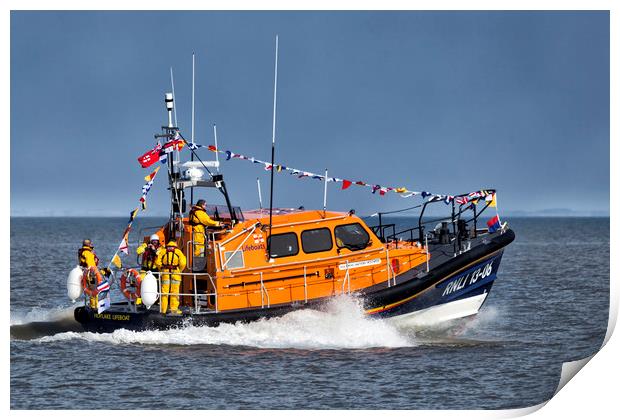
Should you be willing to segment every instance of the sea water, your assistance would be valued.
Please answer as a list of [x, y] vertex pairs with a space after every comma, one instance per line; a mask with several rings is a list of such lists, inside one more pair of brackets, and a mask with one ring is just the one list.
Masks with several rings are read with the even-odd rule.
[[[319, 310], [300, 310], [275, 319], [207, 327], [190, 327], [165, 331], [130, 332], [122, 329], [106, 335], [65, 330], [27, 339], [11, 338], [11, 408], [16, 409], [299, 409], [344, 408], [391, 409], [459, 409], [514, 408], [534, 405], [551, 398], [558, 383], [562, 362], [587, 357], [598, 350], [606, 332], [609, 301], [609, 218], [525, 218], [508, 220], [517, 239], [506, 249], [497, 279], [481, 312], [473, 319], [421, 330], [399, 330], [387, 320], [365, 318], [359, 302], [349, 296], [338, 297]], [[46, 321], [54, 325], [70, 325], [74, 306], [66, 297], [66, 273], [75, 266], [82, 238], [93, 238], [98, 255], [106, 263], [118, 245], [126, 220], [115, 218], [11, 218], [11, 326], [23, 326], [34, 321]], [[141, 237], [163, 222], [159, 219], [137, 219], [130, 237], [133, 252]], [[402, 226], [414, 220], [397, 220]], [[134, 255], [124, 260], [135, 262]]]

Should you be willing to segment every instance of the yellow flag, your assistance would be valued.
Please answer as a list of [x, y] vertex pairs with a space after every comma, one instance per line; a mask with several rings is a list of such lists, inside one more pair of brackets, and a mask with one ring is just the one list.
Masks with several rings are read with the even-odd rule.
[[493, 196], [491, 203], [490, 202], [489, 207], [497, 207], [496, 199], [496, 195], [494, 193]]
[[161, 167], [162, 166], [159, 166], [151, 173], [144, 178], [146, 182], [153, 180], [155, 176]]
[[122, 262], [120, 256], [117, 254], [113, 257], [112, 262], [118, 269], [122, 268]]

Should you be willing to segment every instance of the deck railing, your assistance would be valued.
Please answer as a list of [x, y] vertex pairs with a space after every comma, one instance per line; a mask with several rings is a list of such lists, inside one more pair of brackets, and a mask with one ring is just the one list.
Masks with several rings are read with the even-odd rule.
[[[211, 297], [214, 302], [214, 310], [217, 314], [220, 310], [219, 305], [219, 299], [222, 294], [218, 292], [214, 279], [210, 274], [205, 272], [197, 273], [171, 273], [167, 272], [151, 271], [157, 280], [157, 286], [158, 296], [178, 296], [178, 298], [190, 296], [193, 302], [193, 309], [194, 313], [201, 313], [201, 309], [208, 305]], [[182, 279], [191, 278], [193, 286], [193, 292], [187, 293], [180, 293], [162, 292], [161, 275], [178, 276]], [[350, 294], [352, 289], [351, 283], [353, 279], [351, 273], [350, 261], [348, 259], [343, 261], [344, 265], [344, 274], [341, 278], [332, 277], [333, 289], [333, 297], [338, 293], [334, 292], [340, 288], [342, 294]], [[271, 301], [270, 290], [275, 290], [267, 287], [266, 283], [272, 280], [264, 280], [265, 271], [261, 271], [257, 273], [259, 277], [259, 289], [253, 292], [261, 294], [261, 308], [271, 308]], [[391, 287], [396, 285], [396, 274], [392, 268], [389, 256], [389, 250], [385, 249], [387, 282], [387, 286]], [[303, 300], [306, 304], [309, 299], [309, 289], [314, 285], [308, 281], [308, 265], [303, 265]], [[203, 291], [199, 293], [197, 282], [200, 277], [207, 279], [213, 291], [211, 292]], [[133, 311], [137, 311], [136, 301], [124, 296], [130, 305]], [[121, 270], [114, 270], [112, 274], [112, 286], [116, 281], [116, 277]], [[206, 298], [206, 306], [200, 303]], [[427, 268], [428, 266], [428, 256], [427, 258]]]
[[[193, 299], [194, 313], [200, 313], [201, 306], [198, 298], [206, 298], [208, 303], [209, 296], [214, 298], [215, 313], [219, 312], [217, 290], [212, 276], [208, 273], [181, 273], [159, 272], [150, 271], [150, 273], [154, 275], [157, 280], [158, 299], [161, 295], [173, 296], [191, 296]], [[193, 285], [193, 293], [172, 293], [170, 292], [162, 293], [161, 275], [177, 276], [181, 276], [182, 280], [184, 278], [191, 277]], [[197, 284], [197, 276], [206, 277], [214, 291], [210, 293], [206, 292], [202, 293], [198, 293]], [[125, 298], [132, 307], [133, 311], [137, 311], [136, 301], [129, 298], [123, 294]], [[112, 271], [112, 277], [111, 286], [116, 283], [116, 272]]]

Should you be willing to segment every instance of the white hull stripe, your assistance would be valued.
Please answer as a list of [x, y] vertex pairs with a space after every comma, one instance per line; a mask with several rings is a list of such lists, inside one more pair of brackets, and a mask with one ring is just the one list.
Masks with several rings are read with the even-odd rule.
[[488, 295], [488, 293], [483, 293], [475, 296], [446, 303], [434, 306], [424, 309], [406, 314], [394, 316], [385, 319], [399, 327], [418, 326], [428, 326], [468, 316], [477, 314], [480, 308]]

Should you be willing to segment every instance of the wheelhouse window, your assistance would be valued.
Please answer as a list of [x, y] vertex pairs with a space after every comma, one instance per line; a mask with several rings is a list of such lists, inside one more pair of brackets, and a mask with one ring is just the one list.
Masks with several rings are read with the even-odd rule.
[[355, 251], [364, 249], [370, 244], [370, 237], [366, 230], [358, 223], [350, 224], [337, 226], [334, 231], [337, 246], [340, 248], [346, 248]]
[[305, 253], [313, 253], [331, 250], [333, 246], [331, 231], [327, 228], [321, 228], [317, 229], [306, 230], [301, 233], [302, 248]]
[[273, 235], [268, 238], [268, 245], [270, 250], [270, 254], [272, 258], [276, 258], [296, 255], [299, 251], [297, 235], [294, 233], [286, 233], [282, 234]]

